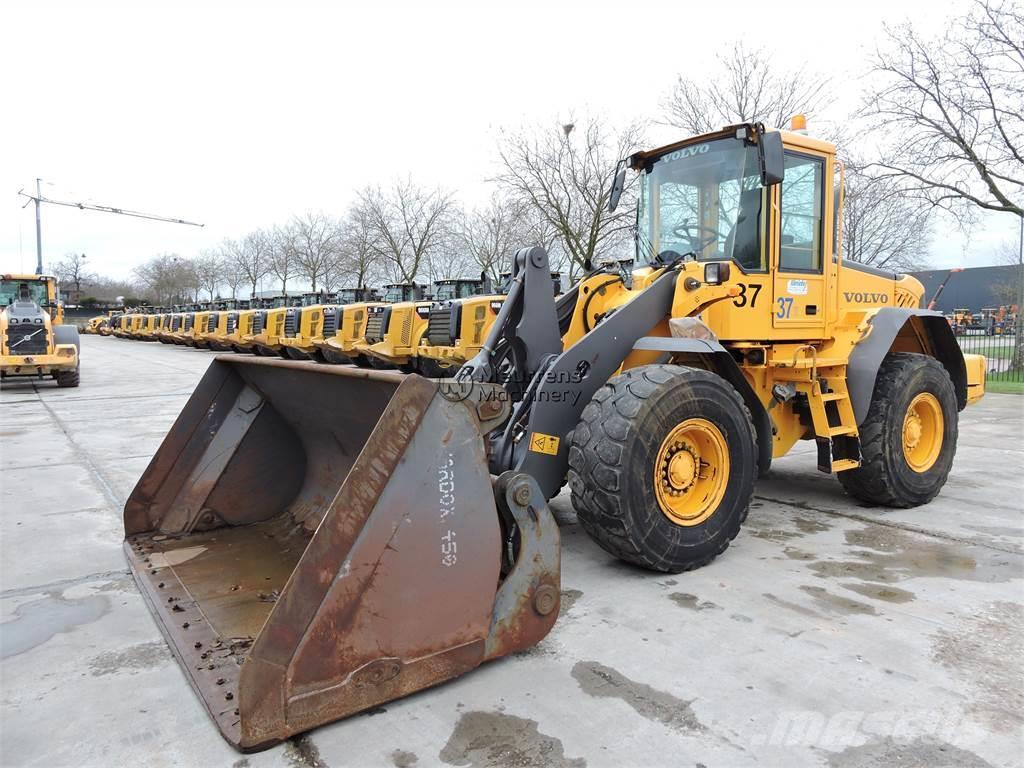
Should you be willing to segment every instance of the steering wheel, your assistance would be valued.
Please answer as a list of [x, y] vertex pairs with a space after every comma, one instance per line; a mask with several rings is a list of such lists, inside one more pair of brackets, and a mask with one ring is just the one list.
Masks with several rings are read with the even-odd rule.
[[[703, 251], [705, 247], [720, 240], [725, 240], [719, 231], [713, 227], [701, 225], [689, 222], [683, 222], [672, 230], [674, 235], [680, 239], [685, 238], [690, 241], [692, 250], [699, 252]], [[700, 238], [703, 233], [711, 233], [711, 236], [704, 239]], [[697, 236], [693, 236], [695, 232]]]

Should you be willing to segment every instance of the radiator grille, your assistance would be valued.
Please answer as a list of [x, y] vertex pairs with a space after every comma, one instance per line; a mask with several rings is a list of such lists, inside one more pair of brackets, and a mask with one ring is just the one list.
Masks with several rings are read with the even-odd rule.
[[8, 348], [13, 355], [46, 354], [48, 347], [48, 335], [44, 325], [33, 323], [22, 323], [14, 325], [8, 325], [6, 339]]
[[283, 336], [288, 337], [294, 337], [297, 333], [299, 318], [299, 314], [300, 310], [296, 309], [288, 309], [285, 314], [283, 332]]
[[387, 328], [387, 322], [390, 318], [390, 307], [381, 307], [371, 309], [367, 317], [365, 337], [368, 344], [375, 344], [382, 341]]
[[228, 335], [235, 333], [238, 327], [238, 312], [232, 312], [227, 315], [226, 326], [226, 331]]
[[266, 311], [257, 311], [253, 316], [251, 333], [255, 335], [262, 333], [264, 331], [266, 320]]
[[338, 328], [338, 312], [340, 311], [333, 307], [326, 307], [323, 312], [323, 329], [321, 334], [323, 338], [329, 338], [336, 335]]
[[428, 321], [428, 325], [426, 335], [430, 346], [445, 346], [453, 344], [456, 338], [455, 329], [452, 322], [454, 311], [454, 305], [431, 308]]

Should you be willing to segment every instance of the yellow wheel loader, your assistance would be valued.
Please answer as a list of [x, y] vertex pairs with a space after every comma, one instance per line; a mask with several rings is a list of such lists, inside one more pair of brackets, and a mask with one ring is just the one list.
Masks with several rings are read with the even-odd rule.
[[208, 315], [206, 315], [200, 335], [207, 348], [214, 351], [228, 352], [233, 351], [233, 347], [228, 337], [237, 325], [237, 312], [241, 306], [248, 307], [248, 302], [232, 299], [215, 301]]
[[615, 177], [609, 205], [614, 208], [630, 168], [638, 174], [637, 265], [628, 282], [617, 269], [595, 269], [555, 301], [547, 254], [541, 247], [518, 251], [509, 291], [481, 351], [450, 380], [301, 362], [225, 356], [215, 359], [126, 503], [124, 547], [135, 578], [197, 693], [228, 742], [247, 751], [456, 677], [483, 663], [537, 643], [559, 615], [559, 532], [546, 503], [568, 481], [581, 526], [613, 556], [655, 571], [677, 573], [702, 566], [724, 552], [747, 516], [755, 479], [800, 440], [813, 441], [819, 470], [836, 473], [847, 492], [869, 504], [912, 506], [929, 502], [944, 485], [956, 449], [958, 412], [984, 392], [982, 361], [962, 353], [942, 315], [919, 307], [923, 290], [916, 279], [846, 262], [837, 248], [842, 202], [842, 171], [833, 144], [745, 123], [632, 156]]
[[342, 290], [339, 300], [341, 305], [335, 311], [325, 310], [323, 338], [320, 342], [314, 341], [328, 363], [353, 363], [361, 367], [369, 367], [369, 361], [356, 347], [363, 342], [368, 317], [372, 308], [385, 306], [385, 302], [379, 300], [375, 292], [367, 288]]
[[211, 323], [214, 313], [214, 301], [198, 303], [198, 309], [194, 312], [190, 333], [185, 336], [186, 345], [201, 349], [209, 349], [209, 343], [207, 338], [213, 327]]
[[284, 331], [280, 339], [283, 351], [288, 358], [296, 360], [315, 359], [319, 362], [328, 362], [315, 342], [323, 339], [325, 320], [328, 310], [336, 314], [338, 301], [337, 292], [304, 292], [300, 307], [289, 310], [285, 317]]
[[301, 297], [289, 296], [279, 296], [271, 300], [272, 308], [260, 309], [255, 313], [250, 334], [246, 335], [245, 339], [255, 354], [262, 356], [277, 356], [288, 358], [279, 340], [284, 332], [286, 317], [289, 316], [289, 310], [295, 310], [301, 303]]
[[103, 329], [108, 328], [110, 316], [113, 314], [109, 312], [107, 314], [91, 317], [82, 331], [83, 334], [94, 335], [102, 335]]
[[97, 329], [97, 333], [103, 336], [112, 336], [116, 327], [120, 324], [123, 313], [119, 311], [110, 311], [107, 316], [106, 321], [100, 324]]
[[164, 309], [161, 307], [147, 308], [142, 315], [134, 337], [138, 340], [147, 341], [157, 341]]
[[235, 353], [249, 353], [254, 351], [252, 343], [246, 339], [253, 334], [254, 320], [258, 312], [272, 308], [273, 304], [270, 299], [253, 299], [244, 301], [239, 301], [237, 309], [228, 313], [225, 341]]
[[23, 378], [53, 378], [59, 387], [77, 387], [80, 381], [79, 366], [79, 336], [77, 327], [63, 324], [63, 308], [60, 302], [56, 278], [48, 275], [3, 274], [0, 278], [0, 379]]
[[424, 286], [417, 284], [393, 284], [385, 286], [384, 300], [386, 305], [368, 308], [366, 328], [363, 339], [355, 344], [356, 351], [375, 369], [388, 369], [397, 368], [407, 373], [416, 371], [416, 352], [427, 326], [432, 301], [425, 298]]
[[[459, 280], [439, 281], [435, 301], [431, 306], [426, 330], [416, 351], [418, 373], [434, 377], [452, 375], [455, 369], [479, 353], [504, 300], [504, 293], [492, 293], [489, 280], [483, 279], [478, 281]], [[556, 296], [561, 293], [561, 274], [554, 271], [551, 275]], [[507, 285], [511, 279], [511, 273], [502, 275], [502, 286]]]
[[[243, 352], [248, 351], [243, 348], [242, 333], [247, 332], [251, 321], [251, 301], [233, 299], [222, 302], [217, 311], [213, 330], [208, 336], [210, 348], [219, 351], [228, 351]], [[243, 316], [247, 318], [246, 323], [241, 322]]]

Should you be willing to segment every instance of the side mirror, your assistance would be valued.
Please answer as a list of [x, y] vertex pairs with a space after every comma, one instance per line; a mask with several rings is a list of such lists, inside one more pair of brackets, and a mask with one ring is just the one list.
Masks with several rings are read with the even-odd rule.
[[783, 181], [785, 168], [782, 138], [780, 132], [763, 132], [759, 137], [758, 143], [761, 177], [762, 185], [766, 187], [774, 185]]
[[625, 186], [626, 176], [626, 169], [624, 165], [624, 161], [620, 160], [616, 167], [616, 172], [610, 192], [607, 207], [609, 213], [615, 211]]

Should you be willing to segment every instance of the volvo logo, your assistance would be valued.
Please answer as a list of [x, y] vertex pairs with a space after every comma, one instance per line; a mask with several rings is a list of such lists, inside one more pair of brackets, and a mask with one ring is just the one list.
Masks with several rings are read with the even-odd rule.
[[844, 297], [847, 302], [855, 303], [884, 304], [888, 303], [888, 295], [885, 293], [857, 292], [844, 291]]

